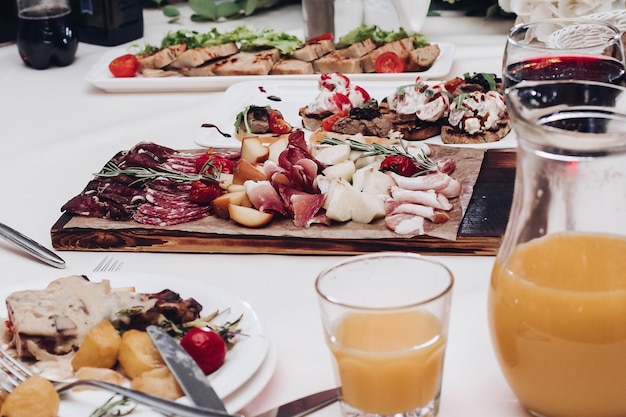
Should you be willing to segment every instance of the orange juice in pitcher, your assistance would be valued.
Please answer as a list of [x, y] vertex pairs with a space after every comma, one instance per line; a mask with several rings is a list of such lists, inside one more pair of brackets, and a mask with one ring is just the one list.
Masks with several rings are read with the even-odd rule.
[[509, 385], [523, 406], [534, 415], [546, 417], [609, 417], [626, 416], [626, 228], [626, 88], [607, 84], [573, 81], [521, 82], [507, 91], [506, 99], [519, 143], [513, 203], [507, 228], [493, 268], [488, 300], [488, 315], [493, 346], [502, 371]]

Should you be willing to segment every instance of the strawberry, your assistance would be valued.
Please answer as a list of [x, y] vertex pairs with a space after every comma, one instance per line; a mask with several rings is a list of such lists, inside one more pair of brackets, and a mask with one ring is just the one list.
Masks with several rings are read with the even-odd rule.
[[186, 333], [182, 338], [180, 344], [190, 355], [207, 375], [217, 370], [224, 364], [227, 350], [227, 346], [223, 338], [216, 332], [207, 328], [193, 328]]

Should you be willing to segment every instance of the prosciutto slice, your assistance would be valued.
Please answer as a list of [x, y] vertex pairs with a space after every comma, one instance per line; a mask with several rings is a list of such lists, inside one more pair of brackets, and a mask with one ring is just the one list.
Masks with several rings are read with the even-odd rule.
[[244, 186], [248, 197], [256, 209], [263, 212], [271, 211], [283, 215], [287, 215], [287, 210], [283, 201], [276, 190], [269, 181], [255, 181], [249, 180], [244, 182]]

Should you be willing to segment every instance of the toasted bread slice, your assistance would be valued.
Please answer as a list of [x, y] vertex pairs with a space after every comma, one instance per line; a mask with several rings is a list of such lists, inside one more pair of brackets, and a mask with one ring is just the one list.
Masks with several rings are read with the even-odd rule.
[[402, 135], [403, 139], [413, 141], [424, 140], [438, 135], [441, 133], [442, 121], [430, 122], [422, 121], [412, 114], [400, 114], [390, 110], [386, 99], [383, 99], [380, 104], [380, 111], [389, 119], [393, 126], [393, 130]]
[[323, 119], [327, 117], [332, 115], [332, 113], [328, 112], [321, 114], [313, 114], [307, 113], [307, 106], [299, 108], [299, 114], [302, 120], [302, 125], [305, 129], [313, 131], [321, 128]]
[[502, 139], [510, 132], [511, 128], [509, 119], [501, 121], [497, 130], [492, 130], [478, 133], [472, 135], [450, 126], [443, 126], [441, 132], [442, 142], [446, 144], [471, 144], [496, 142]]

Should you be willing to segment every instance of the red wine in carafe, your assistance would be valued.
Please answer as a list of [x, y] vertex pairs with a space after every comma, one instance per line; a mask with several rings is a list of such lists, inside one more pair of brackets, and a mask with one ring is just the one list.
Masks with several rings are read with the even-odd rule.
[[69, 7], [44, 5], [36, 5], [26, 9], [20, 10], [18, 14], [18, 26], [17, 43], [19, 54], [25, 63], [35, 69], [47, 69], [50, 65], [67, 66], [73, 62], [78, 45], [78, 36], [72, 25]]
[[625, 69], [623, 64], [615, 59], [584, 56], [556, 56], [552, 57], [542, 57], [511, 64], [504, 69], [503, 80], [506, 88], [522, 81], [557, 80], [577, 80], [594, 81], [622, 85], [625, 80]]

